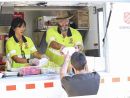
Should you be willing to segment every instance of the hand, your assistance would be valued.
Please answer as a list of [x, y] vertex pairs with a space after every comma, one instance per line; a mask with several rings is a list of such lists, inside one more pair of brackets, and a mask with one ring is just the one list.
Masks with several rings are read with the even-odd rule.
[[44, 54], [40, 57], [43, 58], [47, 58], [49, 61], [49, 57]]
[[2, 62], [5, 63], [9, 60], [4, 56], [2, 59]]
[[84, 48], [80, 45], [77, 45], [75, 46], [76, 52], [82, 51], [83, 49]]
[[39, 59], [35, 58], [29, 60], [29, 64], [32, 66], [36, 66], [39, 65]]
[[63, 56], [64, 52], [63, 54], [63, 48], [64, 50], [65, 46], [61, 46], [60, 51], [60, 52]]
[[64, 47], [62, 51], [64, 55], [67, 55], [67, 52], [70, 57], [75, 51], [76, 53], [76, 49], [73, 47], [65, 47], [65, 49]]
[[79, 47], [77, 46], [75, 46], [76, 53], [77, 52], [79, 51]]

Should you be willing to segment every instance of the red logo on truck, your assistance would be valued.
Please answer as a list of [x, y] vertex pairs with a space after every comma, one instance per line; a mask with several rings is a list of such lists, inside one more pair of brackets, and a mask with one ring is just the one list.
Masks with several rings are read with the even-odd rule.
[[130, 24], [130, 12], [124, 12], [124, 21], [125, 23]]

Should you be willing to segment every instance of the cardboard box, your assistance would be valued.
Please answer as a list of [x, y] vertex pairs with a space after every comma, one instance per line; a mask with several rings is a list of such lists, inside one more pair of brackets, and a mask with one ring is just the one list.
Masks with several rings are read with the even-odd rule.
[[56, 16], [40, 16], [42, 17], [38, 17], [38, 28], [37, 26], [38, 30], [47, 29], [48, 27], [56, 25], [56, 21], [55, 23], [54, 18], [56, 18]]
[[86, 10], [78, 10], [73, 13], [75, 13], [73, 18], [72, 19], [76, 24], [78, 28], [88, 28], [89, 26], [89, 13], [88, 9], [84, 9]]
[[9, 34], [3, 34], [5, 33], [2, 34], [1, 32], [0, 37], [0, 55], [4, 56], [5, 54], [5, 41], [8, 39], [6, 39], [8, 35]]

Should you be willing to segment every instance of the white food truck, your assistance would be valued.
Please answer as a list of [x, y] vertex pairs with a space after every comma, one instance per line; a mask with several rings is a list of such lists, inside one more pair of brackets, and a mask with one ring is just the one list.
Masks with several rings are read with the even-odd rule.
[[[24, 18], [27, 23], [26, 31], [25, 35], [30, 36], [34, 42], [39, 51], [44, 52], [46, 48], [45, 44], [45, 36], [46, 30], [50, 25], [45, 26], [45, 24], [39, 24], [41, 21], [37, 20], [42, 17], [44, 22], [46, 17], [53, 17], [56, 11], [61, 10], [66, 10], [71, 12], [69, 13], [75, 12], [77, 13], [76, 17], [76, 21], [77, 25], [76, 29], [80, 31], [83, 37], [84, 45], [84, 50], [88, 64], [89, 69], [90, 71], [94, 70], [98, 72], [101, 77], [99, 90], [97, 95], [87, 96], [78, 96], [72, 98], [104, 98], [102, 97], [109, 98], [129, 98], [130, 96], [130, 37], [130, 3], [127, 1], [105, 1], [71, 0], [48, 0], [44, 1], [28, 0], [22, 1], [0, 1], [0, 35], [7, 34], [10, 26], [10, 22], [12, 18], [19, 15]], [[60, 81], [59, 74], [43, 74], [39, 75], [36, 75], [20, 77], [13, 76], [5, 77], [0, 79], [0, 98], [16, 98], [20, 97], [29, 98], [68, 98], [67, 94], [62, 87]], [[83, 13], [87, 13], [86, 16], [79, 16]], [[84, 18], [82, 21], [81, 17]], [[81, 20], [81, 25], [80, 23]]]

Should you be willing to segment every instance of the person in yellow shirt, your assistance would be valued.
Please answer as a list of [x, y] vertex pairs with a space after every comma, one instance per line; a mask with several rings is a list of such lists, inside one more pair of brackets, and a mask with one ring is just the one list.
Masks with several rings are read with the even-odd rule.
[[[14, 68], [18, 68], [30, 65], [38, 65], [39, 63], [39, 59], [44, 57], [45, 55], [40, 54], [35, 47], [32, 40], [30, 40], [32, 39], [23, 35], [26, 27], [26, 24], [24, 20], [18, 17], [16, 19], [15, 17], [12, 21], [11, 26], [9, 33], [9, 38], [6, 43], [6, 52], [7, 58], [10, 58], [11, 60], [11, 67]], [[30, 58], [32, 54], [35, 58], [31, 59]]]
[[48, 45], [47, 47], [46, 54], [53, 63], [54, 61], [54, 63], [59, 65], [59, 66], [63, 64], [64, 58], [64, 57], [61, 52], [64, 49], [62, 48], [69, 47], [76, 47], [74, 48], [78, 47], [79, 50], [83, 50], [83, 43], [81, 35], [77, 30], [72, 28], [72, 27], [69, 26], [69, 20], [74, 16], [69, 16], [68, 12], [66, 11], [58, 11], [56, 19], [57, 20], [58, 26], [54, 26], [54, 27], [48, 29], [46, 33], [46, 41]]

